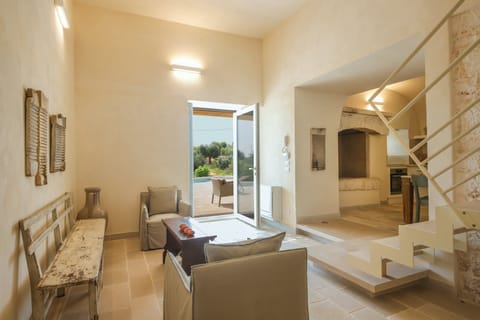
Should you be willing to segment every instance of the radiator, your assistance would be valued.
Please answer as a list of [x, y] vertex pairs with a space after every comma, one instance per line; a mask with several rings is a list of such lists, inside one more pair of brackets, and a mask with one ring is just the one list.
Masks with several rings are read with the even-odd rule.
[[262, 185], [260, 187], [260, 209], [262, 217], [264, 217], [268, 219], [272, 219], [277, 221], [281, 221], [282, 217], [282, 212], [281, 187], [278, 186]]

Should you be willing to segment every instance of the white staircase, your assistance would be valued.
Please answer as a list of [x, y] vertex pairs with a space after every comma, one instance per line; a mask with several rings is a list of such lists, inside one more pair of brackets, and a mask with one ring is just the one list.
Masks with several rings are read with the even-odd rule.
[[432, 174], [428, 170], [427, 163], [453, 146], [456, 142], [472, 133], [476, 129], [480, 127], [480, 123], [473, 126], [449, 141], [422, 162], [414, 153], [444, 130], [451, 130], [452, 123], [456, 121], [480, 102], [480, 97], [469, 103], [442, 125], [430, 133], [413, 148], [409, 148], [407, 142], [403, 141], [391, 124], [409, 110], [430, 90], [474, 49], [480, 44], [480, 38], [475, 41], [453, 60], [444, 71], [392, 118], [387, 119], [373, 101], [385, 88], [391, 81], [425, 45], [456, 11], [463, 4], [464, 0], [460, 0], [456, 4], [397, 69], [392, 73], [369, 99], [369, 103], [390, 131], [399, 141], [423, 174], [428, 178], [429, 182], [441, 196], [447, 205], [435, 208], [436, 220], [399, 226], [399, 236], [371, 241], [367, 250], [350, 252], [347, 257], [348, 264], [355, 268], [379, 278], [388, 277], [387, 270], [387, 264], [393, 261], [409, 267], [414, 267], [414, 255], [424, 254], [425, 248], [433, 248], [452, 253], [456, 249], [465, 249], [465, 243], [463, 239], [468, 229], [480, 229], [480, 201], [474, 201], [459, 205], [455, 203], [449, 196], [452, 191], [480, 175], [480, 171], [470, 173], [464, 178], [450, 186], [442, 187], [438, 181], [439, 177], [447, 172], [463, 161], [473, 156], [479, 151], [480, 147], [475, 148], [451, 163], [447, 163], [444, 168]]

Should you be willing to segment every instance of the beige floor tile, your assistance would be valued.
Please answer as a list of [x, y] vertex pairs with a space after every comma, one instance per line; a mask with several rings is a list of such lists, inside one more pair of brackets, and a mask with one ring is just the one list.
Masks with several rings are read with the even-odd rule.
[[162, 280], [160, 281], [155, 281], [154, 284], [154, 288], [155, 294], [157, 297], [158, 301], [163, 301], [164, 293], [164, 281]]
[[391, 316], [386, 319], [391, 320], [436, 320], [433, 318], [429, 317], [423, 313], [420, 312], [414, 309], [408, 309], [406, 310]]
[[347, 287], [343, 289], [345, 293], [349, 294], [360, 303], [365, 306], [370, 308], [376, 311], [384, 316], [389, 316], [398, 313], [407, 309], [405, 305], [388, 298], [388, 296], [382, 296], [373, 298], [366, 294], [365, 292], [361, 291], [355, 287]]
[[416, 286], [415, 294], [427, 302], [447, 310], [456, 315], [469, 319], [479, 319], [480, 307], [469, 304], [466, 304], [459, 301], [455, 294], [454, 288], [436, 281], [430, 280]]
[[323, 320], [328, 319], [343, 320], [352, 318], [350, 314], [344, 310], [328, 300], [324, 300], [326, 301], [316, 302], [309, 305], [309, 320]]
[[112, 311], [103, 313], [100, 314], [100, 319], [103, 320], [134, 320], [134, 318], [132, 318], [132, 313], [130, 309], [120, 309]]
[[127, 254], [127, 259], [128, 261], [137, 260], [145, 261], [145, 258], [143, 253], [144, 252], [136, 250], [138, 251], [128, 251]]
[[[464, 317], [453, 313], [437, 305], [429, 303], [428, 303], [426, 304], [425, 304], [419, 308], [417, 310], [436, 320], [445, 320], [464, 319]], [[475, 316], [468, 319], [476, 319], [480, 318], [480, 309], [479, 309], [477, 314], [473, 315]]]
[[407, 288], [406, 288], [402, 290], [388, 295], [389, 297], [390, 298], [402, 304], [411, 308], [417, 308], [427, 303], [426, 302], [425, 300], [415, 295], [415, 286]]
[[151, 275], [153, 281], [163, 281], [165, 277], [165, 266], [162, 264], [158, 265], [149, 265], [149, 267], [148, 268]]
[[322, 293], [322, 289], [310, 289], [309, 287], [308, 294], [308, 298], [309, 304], [326, 300], [328, 298]]
[[144, 251], [144, 256], [147, 262], [147, 264], [152, 265], [159, 265], [163, 264], [163, 250], [152, 250], [150, 251]]
[[380, 313], [369, 308], [363, 308], [361, 309], [356, 311], [352, 313], [353, 318], [356, 320], [385, 320], [386, 318], [381, 314]]
[[134, 260], [129, 260], [127, 266], [128, 264], [128, 272], [130, 277], [134, 277], [141, 276], [149, 273], [148, 268], [146, 263], [144, 260], [136, 259]]
[[163, 313], [159, 306], [155, 295], [148, 295], [150, 296], [139, 297], [141, 298], [132, 299], [132, 319], [150, 320], [159, 320], [163, 319]]
[[119, 269], [109, 269], [104, 271], [103, 276], [103, 282], [104, 286], [107, 286], [117, 284], [128, 283], [128, 274], [126, 268], [121, 268]]
[[131, 277], [130, 280], [130, 290], [131, 298], [133, 299], [145, 296], [153, 295], [154, 294], [154, 290], [152, 281], [150, 275], [148, 273], [135, 277]]
[[329, 300], [337, 305], [349, 313], [362, 309], [364, 306], [356, 300], [350, 295], [344, 291], [340, 291], [334, 288], [325, 288], [321, 290], [321, 291]]
[[114, 312], [114, 311], [122, 309], [129, 309], [131, 305], [130, 300], [130, 289], [128, 284], [120, 284], [116, 285], [112, 285], [103, 287], [101, 294], [100, 309], [102, 313]]
[[104, 242], [104, 247], [105, 251], [116, 250], [124, 250], [125, 248], [125, 241], [124, 239], [121, 239], [117, 240], [108, 240]]
[[137, 237], [131, 237], [125, 239], [125, 245], [127, 252], [132, 251], [139, 251], [140, 249], [140, 239]]
[[127, 266], [127, 261], [125, 256], [121, 256], [120, 255], [116, 256], [104, 256], [104, 270], [111, 270], [122, 269], [126, 270]]

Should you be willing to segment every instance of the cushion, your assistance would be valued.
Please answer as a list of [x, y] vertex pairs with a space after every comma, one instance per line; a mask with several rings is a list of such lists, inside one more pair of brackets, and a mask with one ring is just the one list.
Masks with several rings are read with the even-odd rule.
[[162, 225], [163, 223], [162, 221], [166, 219], [176, 218], [180, 218], [181, 217], [179, 214], [173, 213], [166, 213], [162, 214], [159, 214], [151, 216], [147, 221], [147, 225]]
[[207, 262], [219, 261], [234, 258], [270, 252], [278, 251], [285, 236], [285, 232], [280, 233], [270, 237], [225, 244], [205, 244], [204, 251]]
[[173, 213], [177, 212], [177, 187], [173, 186], [169, 187], [148, 187], [149, 195], [150, 195], [149, 206], [150, 215], [165, 213]]

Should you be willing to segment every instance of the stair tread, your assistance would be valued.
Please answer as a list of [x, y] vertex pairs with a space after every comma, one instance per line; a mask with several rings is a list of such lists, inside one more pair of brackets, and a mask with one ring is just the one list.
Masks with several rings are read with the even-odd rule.
[[349, 252], [350, 255], [361, 260], [368, 262], [370, 261], [370, 250], [366, 248], [363, 249], [351, 252]]
[[405, 225], [404, 226], [404, 227], [413, 229], [426, 232], [435, 233], [436, 231], [436, 224], [435, 220], [431, 220], [427, 221], [416, 223]]
[[396, 249], [400, 249], [400, 240], [399, 236], [392, 236], [394, 237], [390, 237], [379, 239], [373, 240], [373, 242], [386, 246], [391, 247]]

